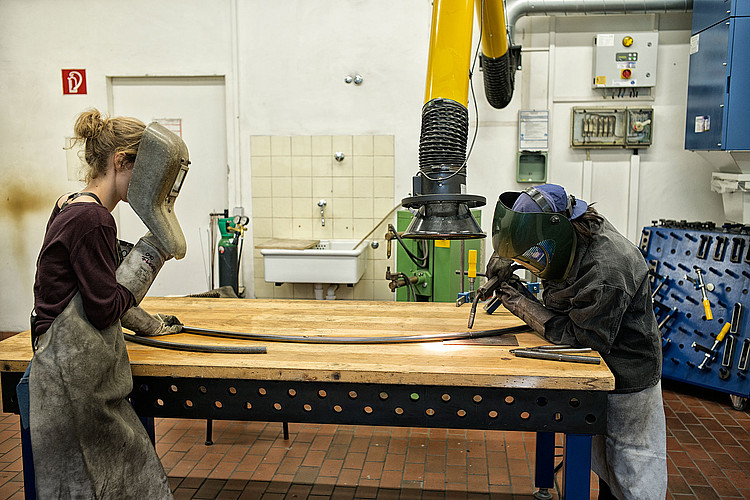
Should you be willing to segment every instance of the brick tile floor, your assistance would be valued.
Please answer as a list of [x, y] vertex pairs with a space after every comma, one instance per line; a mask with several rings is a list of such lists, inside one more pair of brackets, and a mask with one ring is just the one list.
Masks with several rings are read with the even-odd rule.
[[[212, 446], [205, 446], [206, 421], [158, 419], [156, 423], [157, 449], [168, 475], [176, 499], [344, 499], [361, 498], [394, 499], [451, 499], [466, 498], [531, 499], [533, 490], [534, 433], [462, 430], [290, 424], [290, 440], [283, 440], [281, 423], [214, 421]], [[669, 500], [750, 498], [750, 414], [731, 409], [728, 396], [664, 380], [664, 398], [668, 432]], [[0, 413], [0, 499], [23, 499], [22, 472], [18, 416]], [[592, 499], [597, 497], [596, 478], [592, 473]]]

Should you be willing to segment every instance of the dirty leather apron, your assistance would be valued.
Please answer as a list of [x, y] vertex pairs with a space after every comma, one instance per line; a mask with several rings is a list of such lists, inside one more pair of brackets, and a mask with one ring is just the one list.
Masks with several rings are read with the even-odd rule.
[[30, 381], [30, 427], [38, 498], [43, 499], [172, 499], [166, 475], [144, 427], [126, 398], [132, 390], [132, 375], [119, 321], [100, 332], [87, 321], [79, 292], [41, 338], [31, 366]]
[[607, 434], [594, 436], [592, 446], [592, 470], [608, 484], [613, 495], [620, 500], [664, 500], [667, 492], [666, 429], [662, 398], [661, 381], [654, 386], [634, 393], [609, 394], [607, 406]]

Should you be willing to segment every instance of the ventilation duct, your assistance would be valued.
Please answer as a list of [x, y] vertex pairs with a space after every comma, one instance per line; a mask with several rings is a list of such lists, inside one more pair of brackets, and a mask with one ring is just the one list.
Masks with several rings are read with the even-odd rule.
[[597, 15], [643, 14], [675, 12], [688, 12], [692, 10], [693, 0], [506, 0], [505, 11], [509, 36], [512, 42], [516, 23], [522, 16]]

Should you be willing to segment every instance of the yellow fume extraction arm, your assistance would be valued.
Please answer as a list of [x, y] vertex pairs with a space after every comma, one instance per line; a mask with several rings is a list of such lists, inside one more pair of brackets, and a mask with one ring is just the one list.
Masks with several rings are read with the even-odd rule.
[[[423, 109], [419, 150], [419, 171], [413, 179], [413, 195], [402, 200], [403, 207], [418, 209], [417, 213], [404, 234], [405, 237], [421, 239], [463, 239], [482, 238], [486, 236], [473, 217], [469, 209], [485, 205], [486, 201], [482, 196], [466, 194], [466, 148], [468, 136], [468, 97], [472, 59], [472, 41], [475, 0], [434, 0], [433, 7], [425, 94]], [[502, 0], [476, 0], [477, 12], [481, 29], [485, 91], [488, 100], [493, 107], [502, 108], [508, 104], [512, 96], [514, 75], [521, 49], [509, 50]]]

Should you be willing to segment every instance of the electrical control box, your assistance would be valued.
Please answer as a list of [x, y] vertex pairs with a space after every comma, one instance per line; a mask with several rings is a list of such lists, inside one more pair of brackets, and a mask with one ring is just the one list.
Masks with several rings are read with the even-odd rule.
[[594, 39], [593, 88], [623, 88], [628, 87], [637, 88], [654, 87], [656, 83], [656, 77], [658, 42], [658, 32], [624, 32], [597, 34]]
[[652, 144], [653, 126], [653, 109], [649, 107], [573, 107], [571, 118], [571, 147], [591, 149], [598, 148], [626, 148], [631, 149], [648, 147]]

